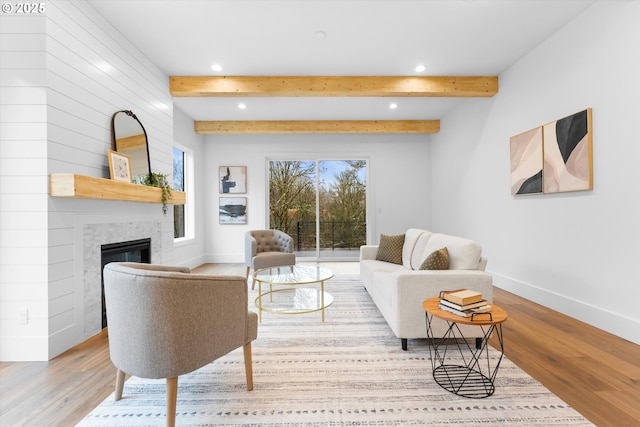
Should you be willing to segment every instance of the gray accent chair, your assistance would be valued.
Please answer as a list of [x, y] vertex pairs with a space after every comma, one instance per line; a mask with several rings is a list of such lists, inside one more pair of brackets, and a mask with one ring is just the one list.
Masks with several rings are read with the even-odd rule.
[[138, 263], [114, 262], [104, 266], [104, 281], [110, 357], [117, 370], [115, 394], [115, 401], [121, 400], [126, 373], [143, 378], [166, 378], [167, 390], [167, 426], [175, 426], [178, 376], [194, 371], [238, 348], [243, 346], [247, 388], [253, 390], [251, 343], [257, 336], [257, 314], [248, 310], [248, 293], [246, 279], [240, 276], [218, 276], [191, 274], [188, 268]]
[[[253, 230], [245, 233], [245, 252], [246, 278], [248, 278], [251, 269], [255, 271], [260, 269], [274, 267], [295, 265], [295, 255], [293, 251], [294, 246], [292, 237], [285, 233], [279, 230]], [[252, 281], [252, 289], [255, 289], [255, 277]]]

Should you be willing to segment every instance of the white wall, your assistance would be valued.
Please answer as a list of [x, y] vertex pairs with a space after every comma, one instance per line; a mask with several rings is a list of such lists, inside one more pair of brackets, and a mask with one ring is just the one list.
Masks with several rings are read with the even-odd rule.
[[[499, 95], [490, 100], [468, 100], [442, 120], [441, 132], [432, 138], [432, 161], [431, 168], [433, 229], [472, 238], [481, 243], [496, 285], [640, 344], [640, 318], [636, 303], [640, 298], [640, 280], [635, 269], [640, 253], [640, 196], [638, 188], [637, 164], [640, 157], [637, 123], [640, 118], [640, 24], [640, 2], [616, 2], [600, 1], [501, 75]], [[512, 197], [510, 191], [509, 137], [582, 110], [593, 107], [594, 153], [594, 191]]]
[[[369, 220], [368, 237], [370, 242], [377, 242], [380, 234], [400, 234], [410, 227], [428, 227], [430, 223], [429, 213], [429, 180], [426, 166], [429, 162], [429, 136], [420, 135], [255, 135], [213, 136], [206, 137], [205, 150], [205, 193], [206, 231], [205, 254], [208, 262], [244, 262], [244, 232], [251, 229], [269, 228], [266, 210], [267, 198], [267, 159], [325, 159], [356, 158], [369, 160], [369, 195], [368, 216]], [[247, 208], [248, 214], [247, 225], [220, 225], [218, 214], [218, 166], [247, 166]]]
[[[108, 178], [107, 150], [110, 146], [110, 119], [114, 111], [131, 108], [145, 126], [150, 142], [151, 164], [154, 171], [170, 174], [172, 170], [173, 108], [166, 77], [85, 2], [46, 1], [46, 17], [2, 16], [2, 149], [0, 156], [2, 183], [0, 190], [1, 239], [0, 312], [0, 360], [47, 360], [87, 338], [93, 333], [84, 330], [82, 300], [82, 263], [78, 258], [77, 225], [98, 222], [124, 223], [136, 218], [162, 222], [162, 258], [151, 261], [170, 263], [174, 261], [172, 215], [163, 216], [159, 205], [153, 204], [53, 198], [48, 196], [48, 174], [53, 173], [73, 173]], [[18, 324], [18, 313], [28, 309], [28, 324]]]

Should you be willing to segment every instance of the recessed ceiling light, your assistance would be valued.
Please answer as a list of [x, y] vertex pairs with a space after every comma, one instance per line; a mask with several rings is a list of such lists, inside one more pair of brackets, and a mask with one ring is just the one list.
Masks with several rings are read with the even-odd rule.
[[213, 64], [211, 67], [212, 70], [217, 72], [222, 71], [222, 69], [221, 65], [217, 64]]
[[325, 39], [327, 35], [326, 32], [322, 31], [317, 31], [315, 34], [315, 38], [319, 40], [324, 39]]
[[426, 67], [424, 65], [421, 64], [417, 66], [416, 65], [415, 72], [422, 72], [426, 70]]
[[395, 109], [399, 106], [395, 103], [391, 103], [389, 106], [390, 109]]
[[247, 108], [246, 106], [247, 105], [243, 103], [239, 103], [238, 106], [238, 108], [243, 110]]

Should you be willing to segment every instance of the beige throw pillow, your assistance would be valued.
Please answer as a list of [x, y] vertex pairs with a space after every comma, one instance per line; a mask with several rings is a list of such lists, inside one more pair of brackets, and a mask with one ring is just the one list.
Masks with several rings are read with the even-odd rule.
[[380, 242], [375, 260], [378, 260], [396, 264], [402, 264], [402, 251], [405, 238], [405, 234], [399, 235], [389, 236], [381, 234]]
[[423, 262], [419, 269], [422, 270], [447, 270], [449, 267], [449, 258], [448, 251], [446, 247], [445, 247], [431, 253]]

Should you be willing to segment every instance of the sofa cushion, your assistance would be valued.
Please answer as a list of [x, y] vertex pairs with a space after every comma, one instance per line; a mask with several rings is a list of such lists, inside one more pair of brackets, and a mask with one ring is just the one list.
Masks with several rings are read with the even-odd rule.
[[[412, 262], [412, 255], [414, 251], [416, 244], [421, 236], [425, 233], [429, 233], [426, 230], [411, 228], [406, 231], [405, 236], [402, 252], [402, 262], [404, 266], [409, 269], [413, 269], [411, 264]], [[422, 252], [419, 253], [422, 254]]]
[[370, 259], [368, 260], [364, 260], [360, 262], [360, 273], [363, 283], [366, 287], [372, 280], [373, 274], [377, 272], [402, 272], [407, 270], [401, 265], [385, 262]]
[[465, 238], [435, 233], [428, 239], [423, 255], [423, 259], [435, 251], [445, 247], [447, 248], [449, 257], [449, 270], [474, 270], [478, 268], [481, 254], [481, 246], [471, 240]]
[[449, 260], [448, 251], [446, 247], [445, 247], [433, 252], [429, 255], [427, 257], [421, 265], [419, 269], [422, 270], [447, 270], [449, 267]]
[[425, 249], [428, 242], [433, 233], [429, 231], [426, 231], [420, 235], [415, 245], [411, 258], [410, 262], [411, 262], [410, 268], [413, 270], [418, 270], [425, 258]]
[[402, 264], [402, 256], [405, 234], [390, 236], [382, 234], [381, 235], [380, 241], [376, 257], [376, 260], [397, 264]]

